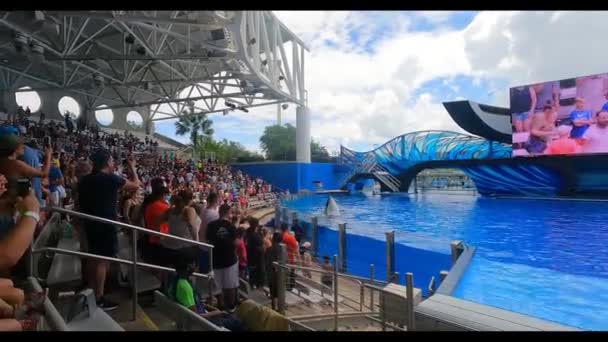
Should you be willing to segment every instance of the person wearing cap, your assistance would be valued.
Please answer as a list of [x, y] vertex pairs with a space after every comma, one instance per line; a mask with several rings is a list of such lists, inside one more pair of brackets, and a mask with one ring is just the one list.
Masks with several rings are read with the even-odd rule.
[[574, 139], [579, 143], [582, 143], [583, 139], [582, 138], [584, 134], [590, 125], [594, 123], [591, 111], [585, 108], [585, 99], [581, 97], [575, 97], [575, 108], [570, 114], [570, 118], [572, 122], [573, 127], [570, 133], [570, 137]]
[[[140, 184], [135, 167], [135, 161], [132, 155], [127, 160], [130, 175], [130, 179], [125, 179], [114, 174], [115, 168], [115, 163], [109, 151], [102, 149], [95, 151], [91, 158], [93, 165], [92, 173], [83, 177], [78, 184], [79, 206], [83, 213], [111, 220], [117, 221], [117, 198], [119, 190], [128, 191], [138, 190]], [[110, 257], [116, 257], [118, 245], [116, 226], [89, 220], [82, 223], [85, 227], [89, 253]], [[105, 282], [109, 261], [92, 259], [87, 262], [88, 270], [87, 282], [94, 290], [98, 306], [105, 310], [115, 310], [118, 306], [104, 298]]]
[[[311, 243], [307, 241], [302, 244], [301, 254], [302, 260], [302, 266], [304, 267], [308, 267], [308, 268], [312, 267], [312, 258], [310, 253]], [[310, 271], [304, 269], [303, 273], [305, 277], [310, 278], [312, 277]]]
[[52, 161], [52, 165], [50, 169], [48, 179], [49, 177], [49, 191], [51, 195], [50, 197], [51, 201], [51, 205], [56, 207], [60, 206], [61, 199], [61, 195], [59, 190], [59, 186], [63, 184], [63, 174], [60, 168], [60, 164], [59, 159], [55, 159]]
[[12, 134], [0, 134], [0, 173], [5, 175], [6, 178], [10, 180], [15, 180], [21, 178], [28, 178], [37, 177], [44, 178], [48, 176], [51, 165], [51, 161], [52, 147], [45, 147], [45, 161], [42, 170], [35, 168], [18, 159], [23, 156], [26, 148], [22, 139], [16, 135]]

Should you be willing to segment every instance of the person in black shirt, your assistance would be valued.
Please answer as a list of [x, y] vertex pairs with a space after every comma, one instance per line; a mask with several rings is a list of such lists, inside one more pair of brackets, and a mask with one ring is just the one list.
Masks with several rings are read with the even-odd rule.
[[245, 239], [247, 254], [247, 258], [250, 275], [249, 283], [254, 288], [259, 288], [264, 286], [264, 273], [263, 250], [263, 238], [259, 230], [259, 220], [253, 217], [248, 218], [249, 227]]
[[294, 233], [295, 238], [299, 245], [300, 244], [301, 244], [305, 234], [304, 230], [301, 225], [300, 226], [297, 219], [294, 219], [293, 222], [291, 229]]
[[[135, 168], [135, 159], [130, 155], [128, 162], [130, 174], [130, 181], [115, 175], [115, 163], [109, 152], [103, 149], [96, 151], [91, 158], [93, 162], [93, 172], [83, 177], [78, 184], [78, 196], [80, 209], [83, 213], [117, 221], [117, 196], [119, 190], [134, 191], [138, 189], [140, 184]], [[89, 253], [110, 257], [115, 257], [117, 253], [117, 242], [116, 227], [112, 225], [84, 219], [83, 225], [86, 229], [85, 234], [87, 239]], [[104, 299], [103, 294], [109, 261], [91, 259], [87, 262], [88, 270], [87, 282], [95, 292], [98, 306], [105, 310], [117, 309], [117, 305]]]
[[215, 283], [218, 288], [222, 289], [222, 294], [217, 296], [219, 308], [231, 311], [235, 310], [235, 304], [239, 283], [238, 260], [236, 252], [236, 248], [237, 228], [229, 221], [232, 214], [232, 208], [228, 205], [222, 205], [219, 209], [219, 219], [211, 222], [208, 224], [206, 236], [208, 242], [214, 246], [212, 254], [213, 258], [213, 266]]

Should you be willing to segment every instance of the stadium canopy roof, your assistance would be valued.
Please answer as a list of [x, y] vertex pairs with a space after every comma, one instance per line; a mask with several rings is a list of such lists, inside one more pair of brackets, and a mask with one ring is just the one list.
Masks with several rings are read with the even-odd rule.
[[188, 103], [195, 106], [195, 113], [241, 111], [246, 112], [247, 108], [283, 102], [305, 105], [304, 64], [306, 45], [269, 11], [1, 11], [0, 16], [0, 88], [4, 91], [18, 92], [18, 81], [27, 79], [33, 91], [62, 90], [80, 94], [85, 97], [90, 109], [104, 103], [110, 108], [149, 107], [151, 121], [177, 117], [182, 114]]

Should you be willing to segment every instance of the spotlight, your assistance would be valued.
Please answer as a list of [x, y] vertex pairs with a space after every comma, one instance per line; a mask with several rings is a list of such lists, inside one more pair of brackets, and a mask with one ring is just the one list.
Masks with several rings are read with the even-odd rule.
[[265, 66], [269, 63], [268, 62], [267, 60], [262, 60], [261, 64]]
[[288, 104], [282, 104], [281, 106], [283, 110], [289, 109], [288, 108]]
[[246, 80], [241, 80], [240, 82], [240, 86], [242, 87], [246, 87], [248, 83], [247, 82]]
[[225, 101], [225, 106], [232, 108], [234, 110], [236, 107], [236, 105], [232, 103]]
[[31, 54], [27, 56], [29, 60], [34, 63], [42, 63], [44, 60], [44, 48], [36, 42], [32, 42], [30, 45]]
[[23, 53], [23, 51], [24, 47], [28, 45], [28, 37], [22, 34], [23, 33], [15, 32], [14, 37], [14, 46], [17, 53]]
[[238, 109], [246, 113], [250, 112], [247, 110], [249, 109], [247, 109], [244, 107], [239, 107]]
[[139, 46], [136, 50], [136, 53], [143, 56], [144, 55], [146, 54], [146, 51], [144, 47], [143, 46]]
[[103, 76], [102, 76], [98, 74], [94, 74], [93, 77], [93, 79], [95, 86], [100, 87], [102, 87], [104, 84], [104, 80]]
[[135, 43], [135, 39], [133, 35], [129, 35], [125, 37], [125, 42], [128, 44], [133, 44]]
[[226, 39], [226, 37], [224, 29], [218, 29], [210, 31], [212, 40], [216, 41], [220, 41], [221, 40]]
[[252, 45], [256, 44], [256, 42], [257, 42], [255, 38], [251, 38], [249, 41], [249, 44]]
[[279, 76], [279, 81], [283, 81], [284, 80], [284, 76], [280, 75], [282, 76]]

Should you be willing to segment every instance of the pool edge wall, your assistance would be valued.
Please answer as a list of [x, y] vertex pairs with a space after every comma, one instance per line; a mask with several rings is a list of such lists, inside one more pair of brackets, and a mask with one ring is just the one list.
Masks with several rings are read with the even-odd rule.
[[[399, 273], [399, 284], [405, 284], [404, 273], [411, 272], [414, 278], [414, 286], [421, 289], [424, 296], [428, 296], [428, 287], [431, 277], [438, 279], [441, 271], [450, 269], [451, 263], [451, 257], [448, 253], [444, 253], [413, 247], [400, 242], [396, 240], [395, 245], [394, 270]], [[347, 228], [346, 243], [346, 273], [362, 277], [369, 278], [370, 274], [370, 264], [374, 264], [374, 279], [386, 281], [386, 241], [348, 232]], [[319, 258], [326, 256], [331, 257], [338, 254], [338, 230], [318, 223], [317, 249], [316, 254]], [[310, 217], [304, 217], [298, 212], [298, 220], [305, 231], [306, 238], [311, 241], [312, 237]], [[283, 203], [282, 207], [287, 207], [290, 213], [294, 211]], [[291, 227], [291, 213], [287, 218]]]
[[288, 190], [292, 193], [296, 193], [302, 190], [316, 190], [315, 183], [319, 181], [322, 185], [323, 189], [330, 190], [339, 189], [344, 185], [340, 183], [351, 168], [349, 166], [332, 163], [303, 163], [287, 161], [283, 162], [271, 162], [239, 163], [230, 164], [232, 167], [254, 177], [259, 177], [281, 190]]

